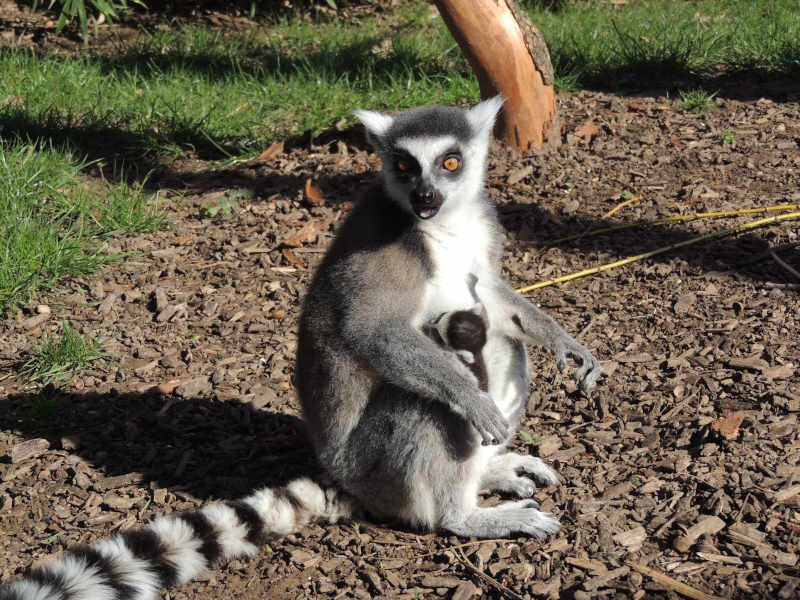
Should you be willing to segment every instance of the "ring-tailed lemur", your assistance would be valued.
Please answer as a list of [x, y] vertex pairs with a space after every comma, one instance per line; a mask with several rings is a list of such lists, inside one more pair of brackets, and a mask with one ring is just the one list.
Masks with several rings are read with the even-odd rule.
[[[332, 479], [367, 511], [383, 518], [397, 518], [424, 529], [444, 529], [464, 536], [499, 537], [517, 532], [542, 537], [559, 529], [558, 519], [529, 500], [479, 508], [478, 491], [486, 486], [530, 497], [535, 489], [531, 480], [518, 474], [520, 469], [548, 483], [556, 483], [557, 475], [538, 458], [500, 453], [521, 417], [529, 392], [529, 365], [524, 343], [537, 343], [552, 349], [562, 370], [570, 354], [582, 363], [575, 376], [587, 389], [603, 372], [593, 355], [549, 317], [510, 288], [500, 277], [500, 236], [498, 219], [483, 189], [490, 134], [503, 98], [495, 97], [469, 109], [426, 107], [395, 116], [368, 111], [357, 112], [382, 160], [382, 180], [353, 208], [317, 271], [307, 293], [299, 331], [296, 382], [309, 431], [318, 458]], [[472, 305], [469, 273], [477, 277], [476, 290], [488, 313], [487, 341], [483, 351], [488, 373], [488, 393], [479, 390], [471, 373], [458, 357], [437, 345], [422, 329], [438, 315]]]
[[[523, 341], [545, 345], [553, 351], [562, 370], [569, 354], [583, 363], [575, 375], [585, 389], [592, 386], [602, 371], [592, 355], [549, 318], [507, 286], [499, 277], [499, 230], [496, 215], [482, 192], [490, 131], [503, 100], [497, 97], [467, 110], [431, 106], [396, 116], [357, 111], [383, 159], [383, 184], [366, 195], [350, 214], [312, 281], [301, 316], [296, 381], [314, 449], [335, 486], [322, 486], [303, 478], [281, 488], [264, 488], [237, 502], [211, 504], [196, 512], [159, 517], [146, 528], [120, 533], [109, 539], [67, 551], [64, 556], [0, 588], [0, 600], [152, 600], [163, 586], [188, 581], [219, 560], [254, 554], [265, 536], [286, 534], [315, 519], [333, 522], [360, 507], [380, 516], [397, 517], [417, 526], [446, 529], [458, 534], [495, 537], [517, 532], [542, 537], [559, 529], [558, 520], [529, 500], [485, 508], [477, 507], [477, 491], [485, 486], [529, 498], [536, 489], [531, 480], [518, 474], [519, 470], [553, 484], [558, 476], [538, 458], [499, 453], [518, 421], [528, 393], [528, 363]], [[478, 275], [477, 291], [487, 310], [488, 328], [482, 352], [488, 375], [488, 393], [479, 390], [473, 375], [455, 353], [440, 347], [421, 331], [436, 316], [474, 304], [467, 275]]]

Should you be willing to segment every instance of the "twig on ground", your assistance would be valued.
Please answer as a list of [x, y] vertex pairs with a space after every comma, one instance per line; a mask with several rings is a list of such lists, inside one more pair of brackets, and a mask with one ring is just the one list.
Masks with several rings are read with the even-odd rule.
[[775, 260], [776, 263], [792, 275], [797, 279], [800, 280], [800, 273], [793, 267], [784, 261], [772, 250], [770, 252], [771, 257]]
[[481, 570], [471, 563], [460, 549], [456, 549], [455, 554], [462, 564], [481, 579], [494, 587], [507, 597], [517, 600], [525, 600], [522, 596], [509, 589], [498, 581]]
[[[602, 217], [605, 219], [609, 218], [612, 216], [618, 211], [628, 205], [643, 198], [642, 194], [638, 194], [624, 201], [619, 203], [613, 208], [609, 211]], [[590, 232], [586, 234], [589, 235]]]
[[666, 586], [670, 589], [676, 592], [695, 600], [722, 600], [720, 597], [711, 595], [691, 587], [647, 566], [641, 565], [632, 561], [626, 561], [626, 565], [639, 572]]
[[[416, 557], [421, 558], [431, 556], [452, 550], [490, 543], [505, 543], [509, 540], [497, 538], [499, 539], [483, 539], [440, 548], [420, 555], [416, 555]], [[396, 558], [391, 556], [386, 556], [385, 559]], [[388, 542], [382, 541], [379, 543], [386, 543]], [[399, 543], [395, 542], [395, 545], [400, 545]]]
[[739, 522], [740, 519], [751, 497], [751, 493], [749, 491], [746, 495], [744, 500], [734, 520], [735, 523]]
[[622, 186], [627, 188], [633, 192], [633, 194], [637, 195], [640, 193], [638, 188], [632, 184], [625, 182], [620, 179], [616, 177], [612, 177], [611, 180], [616, 182]]
[[545, 281], [518, 289], [517, 293], [524, 293], [544, 287], [568, 281], [589, 275], [595, 274], [660, 254], [706, 240], [726, 236], [769, 224], [786, 220], [800, 219], [800, 211], [793, 212], [748, 222], [733, 228], [712, 232], [644, 253], [603, 265]]
[[592, 326], [594, 322], [594, 318], [590, 318], [589, 322], [586, 325], [578, 334], [575, 339], [582, 339], [583, 337], [589, 330]]
[[781, 289], [796, 290], [800, 290], [800, 284], [788, 283], [765, 282], [761, 285], [765, 288], [772, 289]]

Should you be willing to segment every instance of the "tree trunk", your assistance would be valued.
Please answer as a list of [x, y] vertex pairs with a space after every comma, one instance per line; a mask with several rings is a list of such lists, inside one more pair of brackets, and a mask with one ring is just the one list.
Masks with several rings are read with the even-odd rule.
[[433, 0], [446, 24], [478, 78], [482, 99], [501, 93], [507, 100], [495, 129], [496, 138], [521, 151], [547, 144], [557, 145], [560, 141], [560, 127], [556, 112], [552, 65], [544, 39], [524, 12], [515, 5], [514, 0]]

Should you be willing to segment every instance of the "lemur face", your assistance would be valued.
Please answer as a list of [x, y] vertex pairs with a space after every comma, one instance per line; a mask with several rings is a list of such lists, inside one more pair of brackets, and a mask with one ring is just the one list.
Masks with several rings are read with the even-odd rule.
[[425, 107], [396, 116], [361, 110], [355, 113], [364, 124], [371, 140], [382, 158], [384, 186], [391, 198], [420, 220], [428, 220], [477, 200], [482, 189], [490, 134], [496, 114], [502, 104], [502, 98], [498, 96], [467, 110], [449, 107]]

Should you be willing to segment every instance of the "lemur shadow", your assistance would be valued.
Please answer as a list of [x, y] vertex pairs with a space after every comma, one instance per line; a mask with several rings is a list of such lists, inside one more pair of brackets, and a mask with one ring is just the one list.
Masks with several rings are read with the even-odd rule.
[[297, 417], [255, 408], [249, 404], [232, 401], [227, 403], [197, 398], [177, 400], [154, 393], [101, 394], [93, 392], [78, 394], [46, 388], [40, 393], [11, 395], [0, 402], [0, 427], [21, 432], [26, 439], [46, 438], [52, 448], [70, 447], [69, 452], [80, 456], [108, 476], [142, 473], [143, 480], [140, 484], [183, 491], [201, 500], [238, 498], [259, 487], [282, 485], [299, 476], [318, 476], [320, 471], [306, 437], [304, 423]]

